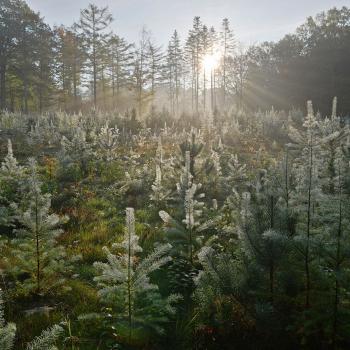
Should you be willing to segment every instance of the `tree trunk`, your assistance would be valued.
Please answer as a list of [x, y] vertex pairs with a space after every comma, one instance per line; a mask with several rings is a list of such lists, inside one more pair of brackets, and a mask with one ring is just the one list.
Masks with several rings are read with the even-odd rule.
[[37, 281], [37, 294], [39, 294], [41, 289], [40, 278], [41, 280], [40, 267], [40, 251], [39, 232], [38, 225], [39, 227], [38, 216], [38, 199], [36, 194], [35, 203], [35, 231], [36, 247], [36, 251], [37, 269], [36, 273]]
[[24, 101], [24, 113], [27, 114], [28, 114], [28, 97], [29, 93], [28, 88], [28, 84], [26, 80], [24, 83], [23, 99]]
[[[310, 307], [310, 287], [311, 289], [310, 282], [310, 241], [311, 219], [311, 198], [312, 182], [313, 170], [312, 172], [313, 162], [313, 148], [311, 144], [310, 150], [309, 173], [308, 197], [307, 218], [307, 237], [305, 257], [305, 266], [306, 284], [306, 288], [305, 307], [308, 308]], [[311, 139], [311, 143], [313, 142]]]
[[129, 237], [128, 248], [128, 293], [128, 313], [129, 333], [129, 343], [131, 339], [132, 321], [132, 317], [131, 298], [131, 236], [130, 227], [129, 229], [129, 234], [128, 239]]
[[271, 302], [273, 305], [274, 301], [274, 266], [273, 261], [270, 265], [269, 272], [270, 289], [270, 296]]
[[339, 291], [340, 287], [339, 282], [339, 276], [338, 278], [341, 262], [340, 253], [340, 249], [342, 230], [342, 192], [340, 187], [339, 196], [339, 219], [338, 223], [337, 242], [336, 253], [335, 284], [334, 291], [335, 295], [334, 295], [333, 318], [332, 343], [334, 349], [336, 348], [338, 328], [338, 318], [339, 296]]
[[[0, 68], [0, 109], [6, 109], [6, 62], [2, 62]], [[4, 60], [6, 60], [5, 58]]]

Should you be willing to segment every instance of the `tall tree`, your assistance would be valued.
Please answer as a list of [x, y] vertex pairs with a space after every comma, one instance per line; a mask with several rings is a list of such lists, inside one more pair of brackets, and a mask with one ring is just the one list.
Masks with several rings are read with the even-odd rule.
[[109, 66], [109, 73], [111, 81], [113, 103], [112, 104], [113, 106], [118, 105], [121, 90], [129, 85], [131, 81], [131, 73], [130, 71], [132, 63], [133, 56], [133, 44], [127, 43], [125, 39], [120, 37], [117, 35], [112, 35], [108, 42]]
[[162, 81], [163, 77], [162, 70], [163, 72], [164, 61], [163, 63], [164, 56], [161, 46], [157, 46], [151, 39], [149, 39], [148, 46], [149, 66], [150, 82], [150, 86], [152, 97], [153, 98], [155, 93], [158, 86]]
[[14, 54], [14, 50], [16, 46], [16, 34], [19, 28], [20, 18], [22, 14], [24, 5], [21, 1], [4, 0], [1, 4], [0, 11], [0, 108], [2, 109], [6, 108], [6, 76], [9, 63]]
[[247, 81], [248, 63], [247, 56], [242, 47], [240, 50], [234, 57], [228, 57], [227, 72], [227, 76], [226, 83], [228, 95], [229, 94], [233, 96], [236, 97], [237, 105], [239, 108], [243, 108], [244, 89]]
[[[40, 70], [46, 70], [47, 66], [47, 56], [46, 58], [46, 63], [44, 58], [50, 49], [45, 46], [51, 44], [48, 42], [41, 42], [41, 35], [49, 29], [47, 28], [38, 14], [32, 11], [26, 6], [25, 6], [19, 20], [20, 27], [16, 33], [16, 43], [15, 50], [16, 54], [11, 63], [11, 70], [13, 75], [20, 79], [21, 83], [22, 110], [26, 113], [28, 113], [30, 99], [33, 103], [35, 82], [40, 78]], [[40, 49], [40, 44], [43, 47]]]
[[[202, 55], [204, 58], [209, 54], [210, 50], [211, 43], [210, 40], [210, 33], [206, 25], [204, 25], [202, 29], [202, 34], [201, 32], [202, 40]], [[203, 109], [205, 112], [206, 108], [206, 85], [207, 79], [206, 75], [207, 71], [206, 72], [207, 68], [204, 63], [203, 58], [202, 59], [203, 80]]]
[[144, 106], [144, 102], [148, 100], [150, 94], [145, 91], [145, 89], [150, 80], [149, 61], [149, 53], [148, 46], [149, 42], [150, 34], [145, 27], [141, 30], [141, 35], [138, 47], [135, 54], [134, 71], [134, 80], [136, 91], [136, 100], [138, 108], [139, 117], [141, 117], [143, 113]]
[[36, 78], [36, 85], [38, 104], [38, 108], [39, 112], [42, 112], [44, 107], [47, 107], [50, 103], [50, 99], [52, 95], [52, 91], [54, 87], [54, 37], [52, 32], [49, 26], [42, 22], [39, 25], [37, 32], [37, 55], [36, 53], [38, 64]]
[[189, 35], [186, 44], [186, 50], [188, 62], [191, 66], [192, 84], [192, 109], [196, 109], [195, 110], [197, 114], [199, 111], [199, 98], [200, 76], [200, 72], [202, 53], [202, 34], [203, 24], [198, 16], [193, 19], [193, 26], [189, 33]]
[[87, 55], [92, 67], [92, 85], [94, 105], [96, 108], [97, 104], [97, 84], [98, 74], [101, 68], [101, 64], [103, 61], [103, 53], [102, 47], [110, 37], [110, 33], [107, 33], [106, 30], [113, 20], [112, 16], [109, 12], [107, 7], [98, 8], [96, 5], [90, 4], [87, 8], [81, 11], [80, 16], [80, 20], [77, 26], [81, 31], [87, 50]]
[[62, 26], [55, 29], [56, 45], [56, 71], [58, 88], [60, 93], [59, 104], [63, 103], [64, 109], [70, 109], [72, 106], [75, 111], [78, 106], [79, 88], [81, 84], [85, 61], [86, 58], [81, 37], [76, 31], [75, 25], [69, 29]]
[[[211, 68], [210, 75], [210, 81], [211, 101], [211, 108], [213, 112], [216, 108], [216, 94], [215, 96], [216, 88], [216, 67], [212, 66]], [[217, 50], [218, 46], [217, 42], [218, 38], [217, 39], [217, 34], [214, 27], [211, 27], [209, 31], [209, 49], [208, 53], [213, 57], [217, 54]]]
[[177, 31], [175, 30], [169, 42], [168, 47], [167, 57], [166, 74], [166, 79], [168, 83], [169, 87], [170, 103], [172, 113], [178, 115], [179, 109], [179, 99], [181, 82], [181, 78], [183, 71], [183, 53], [181, 47], [180, 40]]
[[226, 109], [227, 97], [227, 81], [228, 67], [228, 63], [229, 57], [233, 55], [235, 46], [234, 37], [233, 31], [231, 30], [229, 21], [226, 17], [222, 23], [222, 28], [220, 33], [220, 37], [222, 54], [222, 81], [223, 105]]

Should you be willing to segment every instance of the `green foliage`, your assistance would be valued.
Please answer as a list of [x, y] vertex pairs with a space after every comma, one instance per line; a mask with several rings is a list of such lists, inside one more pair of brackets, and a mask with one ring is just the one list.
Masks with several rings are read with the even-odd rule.
[[99, 274], [93, 279], [98, 283], [100, 300], [106, 305], [105, 313], [97, 316], [103, 318], [104, 322], [111, 332], [116, 332], [118, 341], [131, 343], [144, 334], [145, 330], [152, 333], [160, 333], [164, 331], [163, 326], [168, 320], [169, 316], [175, 313], [174, 303], [180, 298], [173, 294], [165, 298], [160, 295], [157, 285], [151, 283], [150, 274], [157, 270], [171, 260], [167, 254], [172, 246], [167, 244], [157, 246], [153, 252], [140, 260], [138, 256], [143, 250], [138, 244], [138, 237], [135, 233], [135, 221], [133, 208], [126, 208], [126, 228], [123, 242], [114, 244], [113, 248], [120, 251], [120, 255], [113, 255], [107, 247], [103, 248], [107, 258], [107, 263], [97, 262], [94, 265]]
[[14, 342], [16, 333], [16, 325], [13, 323], [8, 323], [6, 324], [4, 317], [3, 301], [2, 296], [2, 292], [0, 289], [0, 348], [4, 350], [9, 350], [13, 349]]
[[49, 329], [43, 331], [41, 335], [35, 338], [32, 342], [27, 345], [26, 349], [29, 350], [58, 350], [58, 348], [54, 344], [58, 338], [59, 338], [63, 331], [63, 330], [60, 326], [56, 325], [55, 325]]
[[47, 293], [63, 283], [63, 276], [69, 268], [66, 260], [67, 258], [64, 247], [57, 245], [57, 239], [63, 231], [58, 227], [65, 221], [55, 214], [50, 214], [51, 196], [41, 192], [41, 183], [38, 177], [37, 170], [37, 166], [33, 158], [28, 165], [31, 171], [21, 203], [15, 206], [16, 218], [21, 227], [15, 230], [17, 238], [12, 241], [13, 248], [11, 253], [13, 257], [8, 267], [9, 271], [18, 276], [26, 276], [18, 281], [23, 293], [29, 293], [34, 292], [38, 294]]
[[[330, 119], [314, 114], [309, 103], [309, 110], [303, 124], [299, 113], [270, 112], [251, 115], [243, 110], [216, 116], [219, 124], [215, 124], [210, 116], [203, 116], [201, 130], [191, 128], [198, 123], [181, 118], [168, 126], [159, 122], [155, 129], [141, 128], [131, 130], [123, 117], [95, 111], [91, 114], [69, 115], [63, 112], [31, 117], [12, 113], [0, 114], [0, 126], [14, 141], [18, 163], [13, 154], [10, 142], [0, 171], [2, 230], [0, 269], [2, 286], [13, 299], [6, 302], [6, 315], [11, 324], [16, 323], [18, 331], [14, 346], [22, 350], [32, 335], [63, 319], [69, 331], [62, 348], [75, 349], [147, 348], [164, 349], [171, 344], [175, 348], [221, 349], [240, 348], [284, 349], [305, 348], [347, 348], [349, 336], [349, 183], [349, 129], [336, 114], [335, 102]], [[38, 157], [39, 165], [31, 160], [28, 167], [19, 165], [30, 152]], [[123, 215], [125, 206], [136, 206], [136, 224], [133, 209], [128, 208], [126, 226]], [[273, 133], [266, 128], [279, 130], [276, 141]], [[113, 129], [108, 125], [119, 125], [121, 130]], [[2, 322], [2, 329], [8, 330], [7, 324]], [[33, 127], [23, 128], [20, 123]]]
[[[40, 336], [36, 337], [33, 341], [27, 344], [26, 349], [29, 350], [58, 350], [58, 348], [54, 345], [63, 332], [63, 330], [59, 325], [55, 325], [50, 328], [42, 332]], [[0, 289], [0, 348], [3, 350], [10, 350], [14, 349], [14, 345], [16, 333], [16, 325], [13, 323], [6, 323], [4, 317], [3, 303], [2, 296], [2, 292]]]

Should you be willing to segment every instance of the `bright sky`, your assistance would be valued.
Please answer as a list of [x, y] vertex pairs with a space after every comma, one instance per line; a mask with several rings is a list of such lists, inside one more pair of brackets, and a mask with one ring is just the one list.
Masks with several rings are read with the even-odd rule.
[[309, 16], [333, 7], [350, 6], [350, 0], [94, 0], [27, 0], [28, 5], [43, 16], [50, 25], [61, 24], [70, 25], [79, 18], [80, 9], [85, 8], [91, 1], [99, 6], [108, 6], [114, 18], [112, 29], [119, 35], [124, 37], [131, 42], [137, 42], [140, 31], [143, 25], [153, 33], [153, 37], [159, 44], [166, 45], [174, 29], [178, 29], [181, 39], [185, 38], [190, 27], [194, 16], [200, 16], [205, 24], [219, 29], [221, 21], [225, 16], [229, 19], [236, 35], [237, 39], [246, 44], [250, 44], [268, 40], [276, 40], [291, 32]]

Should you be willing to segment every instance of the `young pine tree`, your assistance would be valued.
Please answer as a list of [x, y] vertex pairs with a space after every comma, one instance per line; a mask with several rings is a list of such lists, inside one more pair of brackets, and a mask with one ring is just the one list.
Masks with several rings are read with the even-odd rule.
[[264, 271], [267, 278], [268, 301], [272, 304], [274, 303], [277, 286], [276, 274], [280, 266], [287, 254], [287, 240], [285, 235], [279, 231], [275, 221], [278, 216], [279, 207], [276, 204], [276, 200], [274, 196], [274, 190], [271, 186], [270, 179], [267, 172], [261, 171], [254, 186], [249, 194], [242, 196], [242, 223], [241, 227], [244, 235], [245, 252], [258, 269]]
[[13, 252], [14, 262], [8, 267], [9, 271], [19, 276], [26, 276], [26, 278], [21, 277], [21, 282], [18, 282], [24, 293], [34, 293], [38, 295], [45, 294], [51, 291], [57, 286], [62, 284], [64, 280], [62, 276], [66, 273], [68, 268], [65, 249], [57, 244], [57, 239], [62, 232], [60, 227], [64, 220], [57, 215], [50, 213], [51, 208], [51, 196], [48, 194], [43, 194], [41, 189], [42, 185], [39, 179], [36, 163], [32, 158], [29, 163], [30, 175], [28, 179], [27, 187], [24, 191], [22, 200], [19, 205], [14, 204], [16, 215], [15, 217], [21, 228], [16, 229], [17, 238], [13, 240]]
[[139, 257], [142, 250], [138, 243], [138, 237], [135, 232], [134, 208], [126, 208], [126, 227], [123, 242], [114, 244], [112, 248], [121, 252], [115, 256], [107, 247], [103, 248], [107, 258], [107, 262], [95, 262], [94, 266], [99, 273], [94, 279], [98, 284], [99, 290], [98, 294], [102, 302], [109, 307], [108, 315], [101, 315], [107, 322], [109, 326], [116, 330], [121, 342], [131, 343], [148, 331], [151, 335], [162, 333], [164, 325], [175, 312], [173, 305], [180, 297], [176, 295], [171, 295], [166, 298], [162, 297], [157, 286], [150, 281], [150, 274], [166, 264], [172, 259], [168, 255], [171, 247], [169, 244], [158, 245], [151, 254], [143, 258]]
[[162, 209], [166, 206], [168, 202], [171, 198], [171, 190], [166, 187], [165, 182], [167, 180], [173, 175], [172, 160], [170, 159], [164, 160], [164, 153], [163, 149], [161, 136], [159, 136], [158, 141], [158, 146], [156, 150], [155, 165], [155, 179], [152, 185], [152, 192], [150, 196], [150, 199], [159, 210], [162, 205]]
[[23, 166], [18, 165], [17, 159], [14, 157], [12, 145], [11, 140], [8, 140], [8, 152], [4, 160], [1, 164], [0, 171], [0, 223], [7, 225], [9, 221], [11, 214], [11, 210], [10, 203], [14, 202], [18, 203], [20, 199], [20, 190], [21, 184], [25, 177], [25, 170]]
[[70, 140], [64, 136], [63, 136], [61, 140], [61, 144], [62, 148], [60, 154], [60, 160], [63, 167], [67, 166], [73, 168], [78, 168], [82, 174], [84, 176], [88, 175], [89, 169], [89, 164], [92, 159], [94, 155], [92, 147], [92, 143], [88, 142], [86, 132], [82, 128], [78, 127], [74, 132], [73, 136]]
[[319, 179], [320, 159], [320, 148], [322, 144], [322, 139], [319, 133], [319, 124], [313, 112], [312, 102], [308, 100], [307, 107], [307, 115], [303, 124], [304, 129], [301, 133], [292, 127], [289, 137], [293, 140], [294, 144], [289, 146], [299, 149], [300, 155], [296, 160], [294, 169], [296, 180], [295, 205], [298, 212], [304, 216], [304, 220], [299, 227], [302, 233], [295, 238], [296, 242], [300, 243], [300, 251], [304, 260], [305, 278], [305, 308], [310, 308], [311, 279], [312, 245], [313, 239], [312, 235], [314, 226], [315, 209], [320, 197], [320, 183]]
[[103, 161], [109, 162], [115, 159], [116, 159], [117, 154], [118, 142], [119, 132], [118, 128], [109, 128], [108, 123], [106, 123], [101, 129], [98, 135], [97, 136], [97, 140], [99, 147], [99, 152], [101, 157]]
[[180, 181], [177, 185], [177, 190], [179, 195], [180, 205], [179, 205], [182, 209], [182, 224], [173, 218], [165, 211], [160, 211], [159, 214], [165, 225], [165, 230], [168, 234], [168, 239], [178, 246], [178, 253], [187, 257], [189, 263], [193, 266], [195, 251], [197, 251], [201, 244], [200, 227], [200, 219], [202, 212], [202, 208], [205, 204], [199, 200], [204, 197], [203, 193], [198, 194], [197, 191], [201, 189], [201, 184], [196, 184], [191, 181], [193, 177], [190, 171], [190, 167], [191, 161], [190, 156], [190, 152], [186, 150], [185, 159], [185, 164], [182, 175], [181, 173]]
[[332, 314], [331, 323], [330, 339], [333, 347], [337, 348], [340, 340], [347, 337], [344, 326], [347, 322], [345, 308], [348, 290], [347, 283], [349, 276], [348, 270], [346, 267], [349, 262], [350, 257], [349, 222], [349, 194], [346, 188], [346, 173], [349, 167], [349, 164], [341, 147], [338, 147], [335, 152], [333, 184], [332, 185], [333, 191], [325, 195], [321, 203], [323, 230], [323, 239], [321, 251], [324, 270], [328, 272], [327, 276], [330, 283], [330, 294], [333, 301], [330, 305]]

